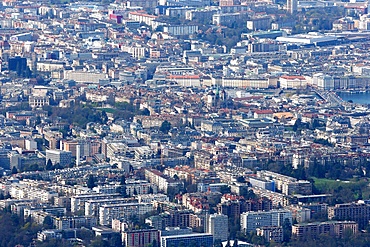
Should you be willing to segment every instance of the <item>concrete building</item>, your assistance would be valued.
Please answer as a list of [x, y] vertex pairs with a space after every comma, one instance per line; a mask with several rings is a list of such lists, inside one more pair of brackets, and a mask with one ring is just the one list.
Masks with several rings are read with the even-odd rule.
[[301, 76], [283, 76], [279, 78], [280, 84], [280, 88], [288, 89], [293, 89], [306, 88], [307, 86], [307, 82], [305, 77]]
[[293, 14], [297, 12], [297, 8], [298, 2], [297, 0], [287, 0], [287, 11], [291, 14]]
[[358, 224], [360, 229], [361, 229], [367, 225], [370, 219], [370, 205], [365, 203], [361, 201], [357, 203], [351, 203], [337, 204], [334, 206], [328, 207], [328, 219], [331, 220], [333, 219], [338, 220], [349, 220], [354, 221]]
[[164, 32], [171, 34], [169, 35], [180, 36], [185, 36], [193, 34], [197, 32], [199, 27], [197, 26], [199, 25], [167, 25], [163, 27]]
[[116, 198], [121, 195], [117, 193], [113, 194], [92, 194], [76, 195], [71, 197], [71, 212], [74, 213], [80, 210], [84, 210], [85, 208], [85, 202], [90, 201], [88, 200], [93, 200], [112, 199]]
[[260, 236], [264, 237], [268, 242], [273, 241], [276, 243], [280, 243], [283, 242], [283, 230], [281, 226], [263, 226], [265, 227], [257, 228], [257, 235]]
[[72, 161], [72, 152], [68, 151], [56, 150], [46, 150], [46, 164], [50, 159], [53, 165], [60, 164], [62, 167], [70, 165]]
[[301, 240], [308, 239], [316, 239], [319, 235], [324, 234], [336, 237], [343, 237], [343, 233], [348, 230], [353, 234], [358, 233], [358, 224], [353, 221], [328, 221], [326, 222], [321, 222], [301, 224], [296, 224], [292, 226], [292, 234], [296, 237]]
[[246, 212], [242, 214], [241, 215], [241, 229], [244, 233], [248, 233], [257, 229], [266, 226], [282, 226], [284, 222], [284, 220], [288, 219], [291, 224], [292, 220], [292, 213], [288, 210], [283, 210], [273, 210], [265, 212], [264, 211], [254, 212]]
[[33, 95], [29, 96], [29, 104], [31, 108], [41, 108], [46, 105], [49, 105], [49, 97], [45, 96], [31, 96]]
[[99, 211], [99, 221], [100, 225], [111, 225], [113, 219], [128, 218], [132, 217], [133, 216], [138, 216], [143, 215], [152, 211], [154, 209], [153, 208], [152, 204], [146, 203], [124, 203], [122, 204], [118, 204], [104, 205], [100, 206]]
[[228, 217], [227, 215], [219, 214], [211, 214], [213, 215], [209, 215], [208, 224], [208, 226], [207, 233], [213, 234], [214, 240], [218, 239], [222, 241], [224, 241], [228, 239]]
[[170, 189], [174, 189], [172, 190], [177, 191], [180, 189], [184, 186], [183, 182], [172, 179], [160, 172], [156, 170], [151, 169], [146, 169], [145, 172], [145, 178], [150, 182], [157, 185], [159, 190], [162, 191], [166, 192]]
[[249, 178], [249, 180], [250, 184], [254, 187], [257, 187], [272, 191], [275, 191], [275, 182], [271, 180], [268, 181], [256, 178]]
[[198, 244], [202, 244], [203, 247], [212, 247], [213, 245], [213, 238], [212, 234], [206, 233], [196, 233], [192, 234], [177, 235], [167, 236], [162, 236], [161, 239], [161, 247], [182, 246], [190, 246], [193, 244], [197, 245]]
[[260, 16], [262, 17], [257, 17], [247, 21], [247, 28], [250, 30], [256, 31], [257, 30], [267, 30], [270, 28], [271, 24], [271, 17], [269, 16]]
[[122, 236], [124, 246], [129, 247], [146, 247], [155, 242], [158, 244], [160, 243], [160, 231], [156, 229], [143, 229], [139, 230], [123, 231]]
[[71, 80], [82, 83], [99, 83], [100, 80], [104, 80], [107, 79], [107, 74], [103, 73], [93, 72], [80, 71], [76, 71], [66, 70], [64, 74], [64, 79]]

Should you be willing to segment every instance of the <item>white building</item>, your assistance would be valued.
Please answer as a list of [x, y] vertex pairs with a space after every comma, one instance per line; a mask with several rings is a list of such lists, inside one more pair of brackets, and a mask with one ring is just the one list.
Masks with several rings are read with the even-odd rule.
[[307, 82], [305, 77], [301, 76], [281, 76], [279, 80], [280, 82], [280, 88], [289, 89], [287, 88], [292, 89], [306, 88], [307, 86]]
[[64, 79], [71, 80], [73, 80], [77, 82], [86, 83], [98, 83], [101, 81], [99, 80], [103, 80], [107, 79], [107, 74], [103, 73], [94, 72], [80, 71], [76, 71], [66, 70], [64, 73]]
[[104, 205], [100, 206], [99, 211], [99, 223], [102, 225], [111, 225], [113, 219], [128, 218], [135, 216], [140, 216], [150, 212], [154, 209], [153, 208], [152, 204], [146, 203], [125, 203], [123, 204], [118, 204]]
[[282, 226], [284, 222], [285, 219], [288, 219], [291, 224], [292, 220], [292, 214], [289, 210], [285, 210], [284, 209], [280, 210], [273, 210], [265, 212], [264, 211], [252, 212], [246, 212], [242, 214], [241, 215], [241, 228], [244, 233], [248, 233], [257, 229], [266, 226]]
[[89, 201], [89, 200], [108, 199], [113, 199], [119, 196], [118, 192], [114, 194], [92, 194], [76, 195], [71, 197], [71, 212], [74, 213], [85, 208], [85, 202]]

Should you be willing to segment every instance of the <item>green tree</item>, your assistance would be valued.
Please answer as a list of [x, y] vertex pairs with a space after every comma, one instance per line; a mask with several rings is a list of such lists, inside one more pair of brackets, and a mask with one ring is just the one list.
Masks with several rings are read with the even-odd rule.
[[51, 160], [49, 159], [48, 159], [45, 169], [48, 170], [53, 170], [53, 168], [54, 168]]
[[146, 108], [145, 108], [141, 111], [141, 115], [148, 116], [150, 116], [150, 111]]
[[154, 239], [152, 243], [152, 247], [158, 247], [158, 243], [156, 239]]
[[295, 132], [301, 127], [302, 123], [300, 118], [298, 118], [295, 122], [293, 126], [293, 131], [295, 131]]
[[126, 186], [126, 180], [125, 176], [122, 175], [121, 178], [119, 190], [120, 190], [119, 192], [123, 197], [127, 197]]
[[231, 190], [229, 186], [225, 185], [224, 185], [220, 187], [220, 192], [223, 194], [227, 194], [231, 192]]
[[17, 174], [18, 172], [17, 168], [14, 166], [13, 165], [11, 173], [13, 174]]
[[226, 246], [227, 247], [231, 247], [230, 240], [228, 240]]
[[243, 176], [239, 176], [237, 179], [237, 182], [241, 183], [245, 183], [246, 181], [244, 177]]
[[126, 179], [124, 175], [122, 175], [120, 181], [120, 185], [126, 185]]
[[222, 241], [220, 239], [216, 239], [214, 242], [214, 247], [222, 247]]
[[283, 241], [285, 242], [289, 242], [291, 238], [292, 232], [292, 226], [290, 220], [287, 218], [285, 218], [282, 226], [283, 230]]
[[106, 124], [108, 122], [108, 118], [107, 113], [103, 110], [101, 114], [101, 123]]
[[162, 123], [160, 128], [160, 132], [161, 131], [166, 134], [168, 133], [171, 128], [171, 123], [166, 120], [163, 122]]
[[53, 227], [53, 221], [51, 217], [50, 216], [46, 216], [44, 219], [43, 224], [44, 227], [48, 229], [54, 228]]
[[87, 187], [91, 189], [95, 187], [95, 179], [93, 175], [89, 175], [87, 182]]

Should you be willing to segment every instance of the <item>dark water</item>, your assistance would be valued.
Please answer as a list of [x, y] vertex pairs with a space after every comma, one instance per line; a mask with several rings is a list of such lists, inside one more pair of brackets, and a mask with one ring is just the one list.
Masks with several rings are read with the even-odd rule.
[[339, 92], [336, 94], [344, 100], [344, 101], [348, 101], [351, 100], [355, 103], [364, 104], [370, 104], [370, 92], [366, 91], [368, 92], [352, 92], [354, 93], [346, 92]]

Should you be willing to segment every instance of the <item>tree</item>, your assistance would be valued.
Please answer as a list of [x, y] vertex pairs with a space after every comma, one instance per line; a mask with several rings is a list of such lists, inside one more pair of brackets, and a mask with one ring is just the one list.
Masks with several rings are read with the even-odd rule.
[[120, 181], [120, 185], [126, 185], [126, 180], [125, 176], [122, 175]]
[[160, 132], [161, 131], [166, 134], [168, 133], [171, 128], [171, 123], [166, 120], [163, 122], [162, 123], [160, 128]]
[[216, 239], [214, 242], [214, 247], [222, 247], [222, 241], [220, 239]]
[[290, 220], [287, 218], [285, 218], [282, 226], [283, 230], [283, 241], [285, 242], [289, 242], [291, 238], [292, 232], [292, 226]]
[[91, 242], [90, 246], [93, 247], [108, 247], [109, 245], [109, 243], [107, 241], [103, 240], [101, 236], [97, 236], [99, 237], [95, 237], [95, 239]]
[[148, 116], [150, 116], [150, 111], [146, 108], [145, 108], [141, 111], [141, 115]]
[[153, 194], [154, 192], [152, 186], [150, 186], [149, 189], [148, 194]]
[[17, 174], [18, 172], [17, 168], [14, 166], [13, 167], [11, 173], [13, 174]]
[[48, 229], [53, 228], [53, 221], [51, 217], [50, 216], [46, 216], [44, 219], [43, 224], [44, 227]]
[[151, 247], [158, 247], [158, 243], [156, 239], [154, 239], [151, 245], [153, 246]]
[[295, 132], [300, 128], [302, 123], [300, 118], [298, 118], [295, 122], [293, 126], [293, 131], [295, 131]]
[[48, 159], [45, 169], [48, 170], [53, 170], [53, 165], [51, 160], [49, 159]]
[[108, 118], [107, 113], [103, 110], [101, 114], [101, 123], [106, 124], [108, 122]]
[[95, 187], [95, 179], [93, 175], [89, 175], [87, 183], [87, 187], [91, 189]]
[[231, 247], [230, 240], [228, 240], [226, 246], [227, 247]]
[[227, 194], [231, 192], [231, 190], [229, 186], [225, 185], [224, 185], [220, 187], [220, 192], [223, 194]]
[[125, 176], [121, 176], [120, 186], [119, 188], [120, 192], [119, 190], [120, 194], [124, 197], [127, 197], [126, 186], [126, 180]]

